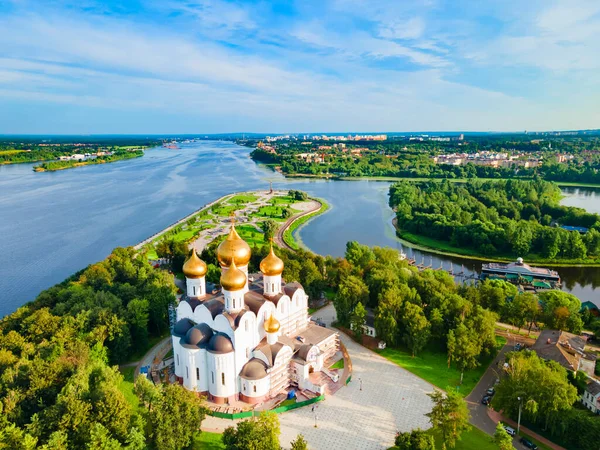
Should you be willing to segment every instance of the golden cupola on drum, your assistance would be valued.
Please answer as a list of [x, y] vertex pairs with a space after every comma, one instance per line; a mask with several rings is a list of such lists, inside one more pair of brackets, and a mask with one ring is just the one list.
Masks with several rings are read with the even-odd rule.
[[263, 275], [264, 291], [264, 295], [271, 296], [275, 296], [281, 292], [282, 279], [282, 275], [284, 268], [284, 263], [274, 252], [273, 245], [271, 242], [269, 253], [260, 263], [260, 269]]
[[182, 270], [186, 278], [186, 283], [187, 293], [190, 298], [197, 298], [206, 294], [205, 287], [205, 276], [207, 272], [207, 264], [199, 258], [194, 248], [192, 249], [190, 255], [184, 263]]

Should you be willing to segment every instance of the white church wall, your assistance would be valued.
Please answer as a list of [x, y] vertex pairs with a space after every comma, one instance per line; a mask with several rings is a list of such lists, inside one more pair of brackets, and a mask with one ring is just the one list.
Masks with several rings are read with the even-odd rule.
[[181, 352], [181, 346], [180, 342], [181, 338], [176, 336], [172, 335], [172, 342], [174, 357], [174, 366], [175, 370], [174, 371], [176, 376], [180, 377], [184, 376], [182, 375]]
[[191, 308], [191, 307], [187, 301], [181, 301], [177, 307], [176, 313], [177, 317], [177, 321], [178, 321], [184, 318], [187, 318], [192, 320], [195, 321], [194, 314], [194, 313]]
[[202, 304], [197, 306], [194, 312], [194, 321], [199, 324], [204, 323], [214, 329], [214, 323], [212, 315], [208, 309]]
[[234, 344], [235, 346], [234, 332], [228, 319], [223, 315], [219, 314], [215, 318], [213, 326], [213, 330], [227, 334]]
[[209, 391], [213, 396], [220, 397], [229, 397], [235, 395], [238, 389], [237, 382], [237, 378], [234, 372], [234, 353], [217, 354], [208, 352], [207, 354], [208, 364]]
[[264, 396], [269, 393], [270, 385], [270, 380], [268, 376], [258, 380], [251, 380], [241, 379], [241, 393], [248, 397], [255, 398]]

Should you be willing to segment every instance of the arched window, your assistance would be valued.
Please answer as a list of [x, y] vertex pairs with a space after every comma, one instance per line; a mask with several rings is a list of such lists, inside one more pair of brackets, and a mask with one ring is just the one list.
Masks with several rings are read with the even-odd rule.
[[272, 293], [275, 293], [274, 284], [273, 282], [271, 285], [271, 289]]
[[179, 356], [177, 353], [177, 365], [180, 365]]
[[200, 373], [199, 368], [196, 368], [197, 381], [198, 380], [200, 380]]
[[189, 379], [189, 369], [187, 365], [186, 368], [186, 379]]
[[193, 294], [195, 297], [196, 293], [196, 286], [194, 286], [193, 289]]
[[233, 298], [233, 309], [235, 309], [235, 298]]
[[215, 382], [214, 371], [211, 371], [211, 377], [212, 383], [214, 386]]
[[257, 388], [256, 390], [256, 385], [253, 386], [253, 390], [256, 394]]
[[224, 372], [222, 372], [221, 377], [222, 384], [224, 387], [225, 383], [225, 376]]

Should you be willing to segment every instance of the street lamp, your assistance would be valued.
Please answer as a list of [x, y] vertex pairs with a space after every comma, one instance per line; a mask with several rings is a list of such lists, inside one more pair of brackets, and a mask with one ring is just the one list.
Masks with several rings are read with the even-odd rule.
[[315, 411], [315, 417], [314, 415], [315, 421], [314, 427], [317, 428], [318, 428], [317, 421], [317, 415]]
[[522, 398], [520, 397], [518, 397], [519, 403], [518, 424], [517, 427], [517, 434], [519, 434], [521, 417], [522, 407]]

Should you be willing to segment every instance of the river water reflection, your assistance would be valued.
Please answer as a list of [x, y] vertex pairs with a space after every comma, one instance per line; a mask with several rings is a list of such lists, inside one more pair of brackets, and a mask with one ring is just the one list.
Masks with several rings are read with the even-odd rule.
[[[206, 141], [183, 145], [180, 150], [152, 149], [142, 158], [103, 165], [91, 166], [51, 173], [34, 173], [29, 164], [0, 166], [0, 258], [0, 317], [11, 312], [43, 290], [86, 266], [107, 256], [114, 247], [133, 245], [209, 202], [232, 191], [266, 189], [270, 181], [276, 189], [301, 189], [326, 200], [332, 206], [328, 212], [314, 219], [296, 232], [308, 248], [321, 254], [343, 255], [347, 241], [356, 240], [365, 244], [401, 248], [420, 262], [424, 257], [426, 265], [448, 269], [452, 263], [455, 270], [464, 263], [466, 271], [479, 270], [480, 264], [467, 260], [430, 256], [403, 246], [395, 236], [391, 222], [393, 214], [386, 201], [389, 183], [369, 181], [333, 181], [298, 179], [287, 179], [255, 164], [248, 157], [249, 150], [229, 142]], [[560, 268], [565, 287], [584, 300], [595, 301], [600, 269]], [[576, 202], [583, 198], [588, 209], [600, 213], [600, 197], [591, 196], [587, 190], [569, 193], [566, 201]]]

